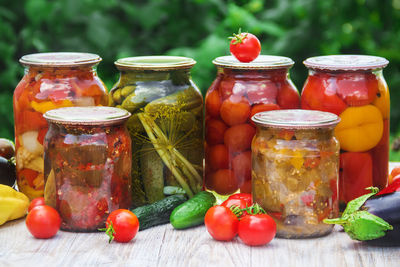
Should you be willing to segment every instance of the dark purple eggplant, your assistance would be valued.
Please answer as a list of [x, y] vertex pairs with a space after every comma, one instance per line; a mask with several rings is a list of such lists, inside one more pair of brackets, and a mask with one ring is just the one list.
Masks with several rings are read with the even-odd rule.
[[349, 202], [341, 218], [331, 219], [324, 220], [324, 223], [333, 224], [338, 224], [343, 226], [345, 232], [353, 239], [367, 242], [372, 245], [395, 246], [400, 245], [400, 180], [379, 192], [377, 187], [368, 188], [371, 192], [371, 193], [364, 195]]
[[16, 179], [16, 168], [13, 159], [8, 160], [5, 158], [1, 156], [0, 157], [0, 184], [2, 184], [10, 186], [14, 186]]

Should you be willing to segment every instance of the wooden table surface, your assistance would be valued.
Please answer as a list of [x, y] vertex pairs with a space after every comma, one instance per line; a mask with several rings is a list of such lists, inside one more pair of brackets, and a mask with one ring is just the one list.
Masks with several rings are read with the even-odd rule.
[[113, 243], [108, 245], [107, 236], [103, 233], [74, 233], [59, 231], [53, 239], [41, 240], [33, 238], [25, 227], [24, 218], [0, 226], [0, 266], [89, 266], [225, 266], [283, 266], [288, 267], [305, 266], [309, 267], [316, 266], [320, 267], [331, 266], [400, 266], [400, 247], [374, 247], [352, 240], [336, 226], [332, 234], [320, 238], [296, 240], [290, 239], [275, 239], [268, 245], [261, 247], [249, 247], [245, 245], [237, 238], [231, 242], [222, 242], [214, 241], [203, 226], [185, 230], [174, 230], [170, 224], [152, 228], [138, 233], [134, 240], [127, 244]]

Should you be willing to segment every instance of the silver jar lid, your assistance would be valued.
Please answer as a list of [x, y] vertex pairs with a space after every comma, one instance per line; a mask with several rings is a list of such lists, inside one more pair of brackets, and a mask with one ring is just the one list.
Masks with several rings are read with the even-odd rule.
[[341, 70], [345, 71], [368, 70], [381, 69], [387, 66], [389, 62], [388, 60], [382, 57], [373, 56], [367, 55], [330, 55], [326, 56], [322, 56], [312, 57], [307, 59], [303, 62], [306, 67], [312, 69], [339, 71]]
[[197, 62], [191, 58], [178, 56], [140, 56], [138, 57], [131, 57], [119, 59], [114, 63], [119, 70], [142, 70], [163, 71], [179, 69], [189, 69], [193, 67]]
[[277, 110], [261, 112], [256, 114], [252, 117], [252, 121], [258, 125], [266, 127], [280, 128], [301, 129], [326, 128], [334, 127], [340, 122], [340, 118], [336, 115], [332, 113], [313, 110], [289, 109], [287, 110]]
[[102, 60], [101, 57], [96, 54], [89, 53], [67, 52], [53, 52], [49, 53], [40, 53], [24, 55], [20, 60], [20, 63], [25, 66], [53, 67], [64, 67], [87, 66], [92, 66], [98, 64]]
[[222, 56], [217, 58], [213, 60], [213, 64], [217, 66], [217, 67], [221, 67], [233, 69], [272, 69], [289, 68], [294, 65], [294, 61], [290, 58], [281, 56], [263, 55], [259, 55], [256, 59], [251, 62], [247, 63], [245, 62], [241, 62], [233, 56]]
[[79, 125], [83, 126], [88, 125], [99, 125], [97, 126], [120, 124], [129, 118], [131, 114], [127, 111], [123, 109], [112, 107], [98, 106], [93, 107], [68, 107], [50, 110], [46, 112], [43, 116], [48, 122], [59, 124], [68, 125]]

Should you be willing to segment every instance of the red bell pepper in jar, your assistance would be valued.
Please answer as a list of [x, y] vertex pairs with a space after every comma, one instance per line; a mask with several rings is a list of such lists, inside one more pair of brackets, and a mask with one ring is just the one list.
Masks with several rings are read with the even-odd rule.
[[18, 188], [31, 199], [42, 196], [44, 188], [43, 170], [44, 166], [43, 155], [43, 141], [48, 128], [47, 121], [42, 117], [46, 111], [62, 107], [107, 105], [107, 96], [104, 84], [98, 77], [93, 67], [102, 59], [95, 54], [75, 53], [43, 53], [23, 56], [20, 61], [27, 69], [24, 76], [14, 91], [13, 105], [14, 109], [17, 176]]
[[299, 94], [293, 84], [288, 77], [288, 70], [293, 64], [292, 60], [284, 57], [266, 56], [262, 55], [250, 63], [243, 63], [230, 56], [219, 57], [213, 61], [218, 70], [218, 75], [208, 90], [205, 100], [206, 112], [205, 169], [205, 188], [220, 195], [227, 195], [237, 192], [251, 193], [251, 142], [255, 133], [255, 127], [250, 118], [258, 112], [281, 109], [296, 108], [300, 106]]
[[379, 57], [355, 55], [335, 55], [310, 58], [303, 63], [309, 68], [309, 76], [303, 88], [301, 100], [302, 108], [326, 111], [339, 115], [341, 119], [335, 130], [335, 134], [339, 141], [341, 148], [340, 201], [345, 203], [365, 193], [365, 188], [371, 186], [386, 187], [388, 179], [389, 139], [390, 104], [389, 91], [381, 71], [389, 63], [386, 59]]

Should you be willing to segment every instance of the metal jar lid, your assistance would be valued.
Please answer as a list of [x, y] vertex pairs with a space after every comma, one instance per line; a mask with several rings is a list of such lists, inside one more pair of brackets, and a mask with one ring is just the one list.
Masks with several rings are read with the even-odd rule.
[[83, 126], [88, 125], [108, 126], [110, 125], [121, 124], [129, 118], [131, 114], [127, 111], [123, 109], [112, 107], [98, 106], [93, 107], [67, 107], [63, 108], [55, 109], [48, 111], [43, 115], [46, 120], [51, 123], [61, 124], [66, 125], [79, 125]]
[[96, 54], [89, 53], [67, 52], [54, 52], [50, 53], [40, 53], [24, 55], [20, 60], [20, 63], [25, 66], [51, 67], [64, 67], [87, 66], [92, 66], [98, 64], [102, 60], [101, 57]]
[[213, 64], [218, 67], [221, 67], [233, 69], [272, 69], [289, 68], [294, 65], [294, 61], [287, 57], [267, 55], [259, 55], [254, 61], [247, 63], [238, 61], [234, 56], [222, 56], [217, 58], [213, 60]]
[[345, 71], [368, 70], [381, 69], [387, 66], [389, 62], [388, 60], [382, 57], [373, 56], [367, 55], [330, 55], [326, 56], [322, 56], [312, 57], [307, 59], [303, 62], [306, 67], [312, 69], [339, 71], [341, 70]]
[[186, 57], [174, 56], [140, 56], [138, 57], [131, 57], [119, 59], [114, 63], [119, 70], [140, 70], [163, 71], [181, 69], [189, 69], [193, 67], [197, 62], [191, 58]]
[[331, 128], [335, 126], [340, 122], [340, 118], [336, 115], [332, 113], [313, 110], [290, 109], [288, 110], [277, 110], [261, 112], [256, 114], [252, 117], [252, 121], [258, 125], [266, 127], [280, 128], [291, 129], [303, 129], [326, 128]]

